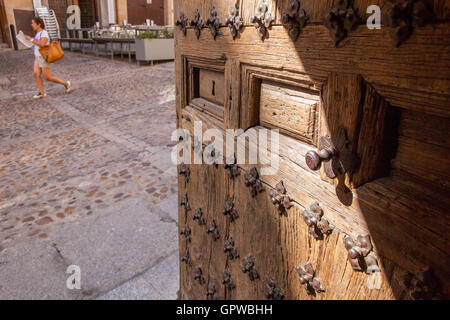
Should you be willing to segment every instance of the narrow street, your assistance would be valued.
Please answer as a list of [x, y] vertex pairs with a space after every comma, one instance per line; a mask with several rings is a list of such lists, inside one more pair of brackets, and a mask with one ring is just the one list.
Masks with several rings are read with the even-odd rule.
[[[173, 62], [141, 67], [126, 62], [67, 52], [65, 57], [53, 66], [52, 71], [57, 77], [73, 80], [73, 93], [66, 94], [63, 87], [45, 82], [49, 99], [31, 100], [32, 96], [38, 92], [32, 70], [34, 58], [30, 50], [4, 52], [0, 54], [0, 299], [175, 299], [179, 284], [177, 218], [177, 172], [169, 157], [172, 149], [171, 133], [176, 128]], [[65, 283], [70, 275], [66, 271], [70, 265], [79, 266], [81, 271], [81, 289], [68, 290]]]

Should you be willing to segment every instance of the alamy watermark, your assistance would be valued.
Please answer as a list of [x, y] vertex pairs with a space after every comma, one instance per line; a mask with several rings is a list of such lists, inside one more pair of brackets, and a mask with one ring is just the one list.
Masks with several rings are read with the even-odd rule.
[[172, 132], [172, 141], [179, 142], [173, 147], [172, 154], [172, 162], [175, 164], [207, 164], [211, 165], [226, 164], [236, 164], [240, 165], [249, 164], [257, 164], [262, 165], [260, 175], [273, 175], [277, 173], [279, 168], [279, 131], [262, 128], [257, 129], [251, 128], [245, 131], [241, 129], [227, 129], [223, 131], [218, 129], [211, 129], [203, 130], [203, 123], [200, 121], [195, 121], [193, 135], [186, 129], [178, 129]]
[[66, 21], [67, 29], [71, 30], [76, 29], [80, 29], [81, 27], [81, 11], [79, 6], [77, 5], [71, 5], [67, 8], [66, 12], [69, 16]]
[[366, 24], [368, 29], [372, 30], [377, 29], [381, 29], [381, 8], [377, 5], [369, 5], [367, 9], [366, 13], [370, 15], [367, 19]]
[[79, 266], [75, 265], [71, 265], [66, 269], [66, 273], [71, 275], [67, 278], [66, 283], [66, 285], [67, 289], [72, 290], [76, 289], [79, 290], [81, 289], [81, 270]]

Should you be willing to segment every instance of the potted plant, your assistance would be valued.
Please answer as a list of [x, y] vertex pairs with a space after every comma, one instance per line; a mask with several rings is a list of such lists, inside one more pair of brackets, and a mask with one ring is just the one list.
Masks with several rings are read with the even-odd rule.
[[161, 30], [149, 31], [143, 32], [138, 35], [136, 39], [136, 61], [146, 61], [169, 60], [173, 60], [175, 56], [174, 55], [174, 36], [173, 31], [166, 28]]

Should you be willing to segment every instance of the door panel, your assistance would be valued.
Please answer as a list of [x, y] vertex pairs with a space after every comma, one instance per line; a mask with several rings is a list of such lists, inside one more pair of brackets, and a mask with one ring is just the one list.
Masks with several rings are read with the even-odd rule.
[[[226, 267], [226, 257], [223, 253], [223, 244], [226, 236], [227, 224], [226, 217], [221, 214], [225, 200], [225, 196], [228, 192], [225, 182], [225, 173], [222, 167], [190, 165], [189, 183], [185, 178], [179, 180], [179, 187], [180, 201], [186, 196], [190, 208], [186, 211], [185, 206], [179, 206], [179, 225], [182, 232], [187, 226], [192, 234], [188, 239], [181, 234], [179, 243], [181, 256], [188, 252], [189, 261], [180, 263], [181, 271], [181, 282], [180, 299], [206, 299], [208, 285], [213, 285], [215, 289], [213, 293], [216, 299], [225, 299], [225, 291], [222, 285], [222, 274]], [[216, 226], [219, 231], [218, 238], [214, 241], [213, 234], [206, 232], [214, 219]], [[194, 280], [195, 268], [201, 268], [201, 273], [204, 281]], [[202, 218], [194, 220], [194, 217], [200, 208]]]
[[[207, 226], [192, 225], [191, 243], [181, 235], [180, 253], [188, 249], [194, 253], [191, 266], [182, 264], [181, 298], [205, 299], [208, 281], [214, 283], [218, 299], [352, 299], [408, 299], [416, 294], [401, 280], [404, 273], [416, 274], [429, 267], [440, 285], [433, 293], [434, 298], [448, 295], [450, 288], [448, 235], [450, 222], [447, 178], [450, 168], [444, 155], [449, 147], [446, 130], [450, 114], [448, 108], [450, 81], [447, 73], [450, 57], [448, 50], [449, 29], [447, 22], [415, 29], [411, 37], [398, 48], [393, 47], [388, 30], [370, 30], [361, 25], [336, 47], [320, 18], [332, 1], [304, 1], [303, 5], [315, 24], [306, 26], [295, 43], [287, 34], [285, 28], [277, 23], [269, 30], [269, 37], [262, 42], [253, 26], [244, 27], [237, 39], [233, 39], [227, 26], [220, 28], [220, 35], [214, 40], [206, 28], [198, 39], [190, 27], [185, 37], [178, 29], [176, 33], [177, 116], [178, 126], [193, 135], [195, 121], [202, 121], [202, 131], [217, 129], [224, 134], [227, 129], [237, 129], [260, 136], [270, 129], [279, 129], [279, 149], [258, 153], [259, 164], [240, 164], [236, 167], [219, 165], [191, 165], [189, 182], [180, 174], [180, 200], [187, 194], [194, 205], [188, 213], [180, 206], [180, 229], [193, 218], [194, 207], [205, 207], [208, 222], [215, 218], [221, 238], [215, 241], [206, 232]], [[191, 20], [196, 8], [203, 10], [203, 17], [207, 18], [211, 6], [216, 5], [220, 12], [232, 4], [225, 1], [180, 1], [175, 2], [175, 12], [183, 10]], [[312, 292], [300, 283], [297, 268], [309, 261], [326, 292]], [[324, 141], [330, 141], [338, 152], [332, 153], [332, 160], [324, 159], [318, 162], [321, 170], [310, 170], [310, 154], [323, 148]], [[373, 247], [358, 261], [348, 260], [349, 236], [354, 246], [363, 246], [360, 237], [368, 234]], [[260, 1], [240, 1], [240, 13], [247, 25]], [[289, 1], [267, 1], [278, 20]], [[194, 279], [195, 267], [200, 265], [206, 280], [202, 286]], [[316, 201], [323, 212], [317, 225], [306, 218], [317, 210]], [[248, 152], [260, 147], [250, 138], [243, 148]], [[364, 13], [369, 1], [355, 1], [355, 8]], [[368, 274], [353, 269], [375, 270], [374, 257], [381, 271]], [[326, 222], [332, 227], [331, 234], [319, 232]], [[234, 139], [236, 151], [242, 142], [242, 131]], [[444, 3], [434, 1], [434, 7], [442, 15]], [[268, 166], [275, 170], [269, 176], [261, 174]], [[269, 133], [268, 146], [274, 146], [275, 141]], [[203, 148], [211, 142], [204, 139]], [[219, 13], [221, 20], [225, 19], [224, 13]], [[279, 162], [271, 162], [278, 155]], [[238, 216], [230, 219], [231, 212]]]

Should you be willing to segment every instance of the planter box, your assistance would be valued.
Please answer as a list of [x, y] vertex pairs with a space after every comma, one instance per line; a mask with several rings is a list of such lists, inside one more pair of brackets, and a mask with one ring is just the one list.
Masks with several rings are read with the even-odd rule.
[[173, 60], [175, 56], [174, 53], [174, 39], [136, 39], [136, 61], [145, 61], [168, 60]]

